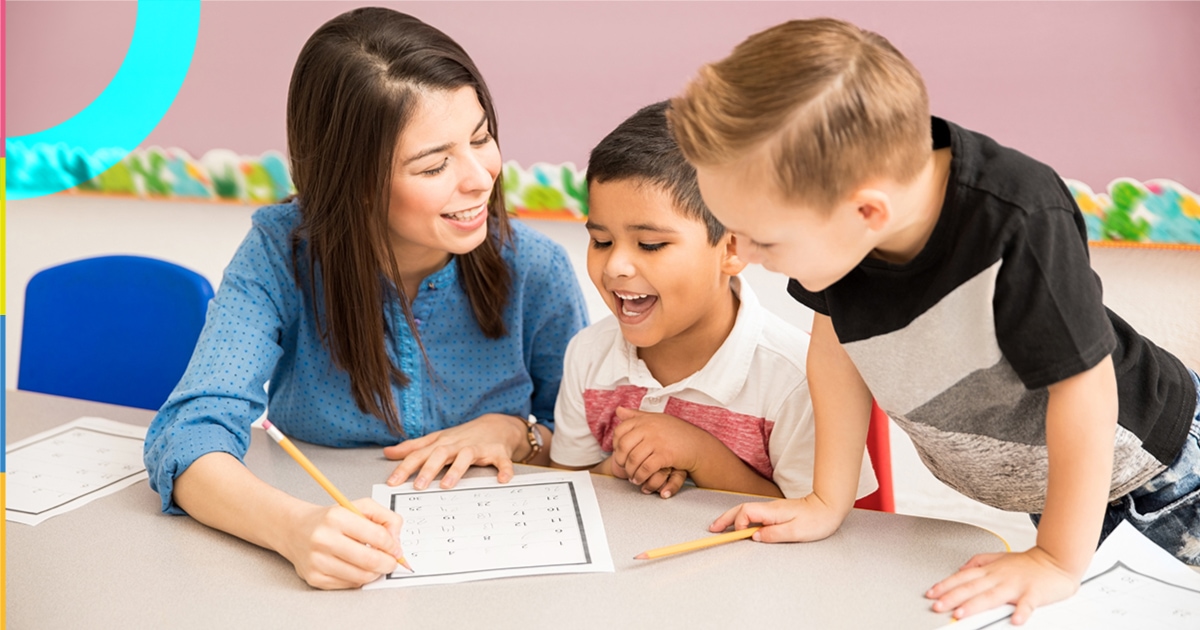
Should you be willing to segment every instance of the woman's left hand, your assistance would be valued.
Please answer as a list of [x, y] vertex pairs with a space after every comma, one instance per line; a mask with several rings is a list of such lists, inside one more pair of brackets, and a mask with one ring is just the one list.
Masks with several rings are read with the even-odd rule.
[[471, 465], [492, 465], [498, 469], [497, 482], [506, 483], [513, 477], [513, 458], [528, 449], [525, 424], [520, 418], [502, 414], [486, 414], [464, 424], [428, 434], [420, 438], [411, 439], [383, 449], [384, 455], [391, 460], [403, 459], [385, 483], [395, 486], [403, 483], [416, 472], [414, 489], [424, 490], [444, 467], [450, 466], [440, 483], [440, 488], [452, 488]]

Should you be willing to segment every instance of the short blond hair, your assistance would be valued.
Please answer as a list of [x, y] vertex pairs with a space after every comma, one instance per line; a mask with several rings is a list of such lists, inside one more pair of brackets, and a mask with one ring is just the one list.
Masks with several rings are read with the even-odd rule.
[[727, 166], [756, 151], [766, 151], [782, 198], [829, 210], [870, 178], [885, 177], [901, 183], [911, 181], [924, 167], [931, 153], [929, 105], [924, 83], [915, 67], [882, 36], [840, 20], [825, 18], [787, 22], [748, 37], [726, 59], [704, 66], [681, 95], [673, 99], [668, 114], [672, 130], [683, 153], [694, 165]]

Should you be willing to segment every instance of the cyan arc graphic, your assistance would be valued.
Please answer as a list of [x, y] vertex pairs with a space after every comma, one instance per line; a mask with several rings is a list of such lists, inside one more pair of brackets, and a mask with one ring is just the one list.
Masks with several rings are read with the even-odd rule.
[[139, 0], [135, 28], [130, 46], [119, 70], [104, 91], [84, 109], [65, 122], [37, 133], [6, 139], [7, 196], [9, 200], [43, 196], [73, 187], [110, 168], [141, 143], [160, 121], [173, 102], [187, 74], [195, 47], [200, 18], [200, 0]]

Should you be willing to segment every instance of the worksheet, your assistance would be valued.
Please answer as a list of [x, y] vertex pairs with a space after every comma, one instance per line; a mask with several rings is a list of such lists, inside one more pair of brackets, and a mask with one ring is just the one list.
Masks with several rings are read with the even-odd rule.
[[614, 568], [590, 475], [587, 471], [565, 471], [516, 475], [508, 484], [499, 484], [493, 476], [462, 479], [454, 489], [429, 488], [419, 492], [409, 483], [397, 486], [373, 485], [373, 499], [404, 517], [401, 539], [405, 557], [414, 570], [411, 574], [401, 569], [363, 587], [368, 589], [451, 583], [506, 577], [557, 573], [612, 572]]
[[[1097, 551], [1079, 591], [1069, 599], [1037, 609], [1022, 628], [1029, 630], [1084, 628], [1091, 630], [1113, 630], [1133, 628], [1153, 628], [1157, 630], [1193, 630], [1200, 627], [1200, 574], [1159, 547], [1126, 522], [1122, 522]], [[1005, 607], [976, 615], [945, 627], [959, 630], [1005, 628], [1013, 627], [1009, 621], [1013, 606]]]
[[95, 417], [83, 417], [7, 446], [6, 520], [35, 526], [48, 518], [67, 512], [147, 478], [143, 457], [143, 444], [147, 428]]

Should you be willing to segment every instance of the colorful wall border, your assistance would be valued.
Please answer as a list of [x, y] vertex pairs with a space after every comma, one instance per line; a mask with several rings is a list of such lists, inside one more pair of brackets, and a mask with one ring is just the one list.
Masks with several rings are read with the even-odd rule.
[[[273, 150], [258, 156], [243, 156], [227, 150], [211, 150], [198, 160], [182, 150], [151, 147], [135, 150], [97, 176], [69, 190], [68, 194], [99, 194], [141, 197], [223, 201], [259, 204], [273, 203], [294, 192], [284, 155]], [[1069, 179], [1064, 180], [1084, 215], [1090, 242], [1099, 246], [1200, 249], [1200, 196], [1176, 181], [1159, 179], [1142, 182], [1128, 178], [1117, 178], [1103, 192], [1095, 192], [1085, 183]], [[586, 174], [572, 163], [552, 164], [538, 162], [527, 168], [512, 160], [502, 166], [507, 206], [515, 215], [531, 218], [582, 221], [587, 215]], [[9, 143], [9, 161], [41, 173], [36, 179], [42, 179], [54, 171], [87, 172], [91, 159], [62, 145], [26, 147], [19, 143]]]
[[1084, 183], [1073, 180], [1064, 180], [1084, 215], [1089, 238], [1093, 245], [1116, 247], [1151, 247], [1175, 249], [1200, 249], [1200, 197], [1179, 183], [1169, 180], [1159, 179], [1142, 182], [1128, 178], [1118, 178], [1109, 184], [1106, 193], [1096, 193]]

